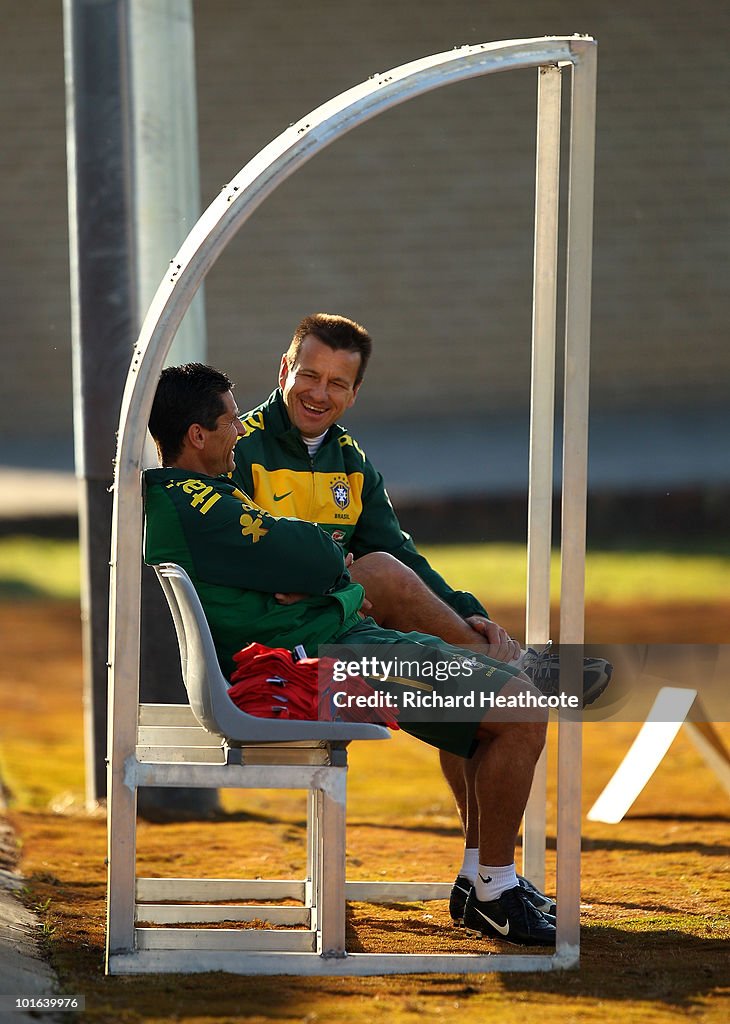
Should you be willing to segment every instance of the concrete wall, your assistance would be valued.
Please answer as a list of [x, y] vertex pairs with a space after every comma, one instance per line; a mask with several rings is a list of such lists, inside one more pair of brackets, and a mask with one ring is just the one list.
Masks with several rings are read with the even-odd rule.
[[[0, 248], [3, 269], [0, 273], [1, 343], [4, 371], [0, 376], [0, 439], [40, 438], [55, 427], [65, 436], [72, 430], [71, 353], [68, 254], [68, 217], [66, 199], [65, 116], [61, 4], [38, 0], [16, 4], [5, 1], [2, 5], [3, 30], [0, 47], [3, 87], [0, 91]], [[33, 390], [35, 410], [29, 416], [29, 395]]]
[[[607, 4], [591, 0], [538, 0], [528, 5], [451, 0], [280, 3], [199, 0], [195, 3], [203, 205], [273, 136], [326, 99], [378, 71], [461, 43], [585, 31], [600, 40], [593, 336], [593, 409], [602, 414], [626, 410], [675, 414], [727, 403], [730, 375], [728, 260], [730, 131], [728, 65], [724, 44], [730, 31], [730, 8], [717, 0]], [[206, 287], [210, 361], [223, 365], [238, 382], [241, 406], [258, 402], [273, 383], [277, 361], [299, 316], [318, 309], [345, 312], [367, 324], [378, 346], [366, 386], [351, 418], [361, 431], [377, 418], [434, 423], [434, 430], [457, 429], [462, 416], [477, 424], [487, 414], [524, 418], [528, 393], [534, 140], [535, 73], [519, 72], [456, 85], [410, 102], [356, 130], [309, 163], [259, 210], [210, 273]], [[6, 5], [3, 50], [5, 88], [0, 95], [3, 275], [3, 347], [6, 371], [0, 380], [0, 429], [5, 440], [41, 438], [50, 421], [58, 437], [72, 431], [65, 174], [61, 5], [42, 0]], [[37, 382], [45, 416], [28, 422], [26, 392], [19, 382]]]

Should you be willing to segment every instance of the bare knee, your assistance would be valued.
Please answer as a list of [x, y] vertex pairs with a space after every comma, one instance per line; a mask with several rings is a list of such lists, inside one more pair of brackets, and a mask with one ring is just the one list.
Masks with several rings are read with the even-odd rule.
[[351, 576], [358, 582], [362, 582], [358, 576], [363, 575], [369, 579], [375, 575], [389, 579], [408, 579], [417, 575], [409, 568], [388, 552], [370, 552], [352, 562], [350, 569]]
[[508, 733], [519, 738], [520, 744], [532, 753], [536, 761], [545, 746], [549, 714], [548, 709], [539, 705], [540, 691], [524, 676], [519, 676], [505, 684], [497, 695], [498, 702], [480, 722], [477, 737], [481, 742]]
[[413, 587], [423, 585], [415, 573], [393, 556], [385, 552], [372, 552], [355, 560], [350, 567], [350, 574], [353, 581], [362, 585], [365, 590], [366, 597], [372, 604], [371, 614], [382, 625], [389, 625], [393, 617], [404, 604], [404, 597], [411, 592]]

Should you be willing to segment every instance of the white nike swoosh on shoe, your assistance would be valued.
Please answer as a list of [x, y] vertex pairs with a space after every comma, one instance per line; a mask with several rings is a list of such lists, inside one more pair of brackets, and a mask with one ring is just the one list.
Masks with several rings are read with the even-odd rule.
[[507, 936], [510, 930], [509, 921], [508, 921], [503, 925], [498, 924], [482, 911], [477, 908], [475, 908], [484, 919], [490, 925], [503, 936]]

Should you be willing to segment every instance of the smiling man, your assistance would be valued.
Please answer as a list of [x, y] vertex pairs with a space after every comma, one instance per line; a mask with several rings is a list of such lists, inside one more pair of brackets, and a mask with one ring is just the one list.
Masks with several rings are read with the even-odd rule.
[[[300, 432], [302, 437], [319, 446], [327, 431], [355, 401], [370, 353], [370, 339], [364, 329], [354, 324], [345, 332], [341, 323], [333, 317], [323, 325], [323, 315], [305, 319], [298, 328], [289, 350], [282, 358], [279, 379], [285, 405], [291, 422]], [[326, 323], [328, 337], [338, 338], [349, 333], [356, 348], [350, 349], [331, 348], [316, 332], [322, 332]]]
[[[364, 586], [371, 616], [384, 628], [401, 631], [419, 631], [523, 669], [544, 693], [557, 690], [559, 675], [558, 657], [550, 652], [523, 652], [471, 593], [455, 590], [430, 566], [398, 521], [380, 475], [354, 438], [338, 421], [356, 401], [371, 354], [373, 341], [363, 326], [344, 316], [318, 312], [301, 320], [279, 366], [279, 388], [262, 404], [243, 417], [243, 433], [236, 445], [233, 482], [271, 514], [308, 520], [321, 526], [356, 561], [349, 567], [352, 579]], [[451, 910], [455, 921], [463, 918], [465, 900], [477, 876], [478, 813], [472, 764], [446, 750], [440, 750], [441, 766], [455, 798], [465, 832], [464, 860], [452, 893]], [[585, 661], [584, 700], [589, 704], [603, 691], [611, 675], [610, 665], [599, 658]], [[541, 910], [554, 911], [554, 902], [531, 888], [536, 904]]]
[[[384, 481], [351, 434], [338, 422], [356, 400], [371, 355], [372, 341], [364, 327], [343, 316], [318, 312], [301, 320], [279, 367], [279, 387], [264, 403], [243, 417], [243, 434], [235, 449], [236, 469], [232, 479], [261, 506], [277, 516], [293, 516], [319, 524], [355, 559], [374, 552], [385, 552], [415, 572], [431, 591], [455, 613], [462, 633], [446, 640], [494, 645], [490, 655], [504, 661], [518, 654], [518, 647], [497, 624], [490, 621], [483, 606], [472, 594], [452, 589], [418, 551], [410, 536], [402, 529], [386, 491]], [[364, 582], [370, 599], [377, 597], [375, 576], [371, 572]], [[382, 623], [403, 629], [403, 622]], [[399, 574], [398, 565], [393, 565], [390, 573]], [[411, 618], [409, 627], [419, 628]]]

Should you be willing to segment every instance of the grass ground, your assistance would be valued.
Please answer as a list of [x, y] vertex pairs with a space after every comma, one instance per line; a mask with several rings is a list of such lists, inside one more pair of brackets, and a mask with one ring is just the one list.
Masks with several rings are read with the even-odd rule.
[[[589, 551], [586, 564], [586, 595], [588, 600], [621, 605], [639, 600], [643, 602], [721, 602], [727, 598], [727, 579], [730, 572], [730, 548], [724, 544], [701, 551], [685, 549], [679, 544], [672, 549], [649, 550]], [[79, 594], [79, 550], [77, 541], [22, 536], [0, 537], [0, 599], [17, 599], [38, 597], [73, 598]], [[526, 571], [526, 550], [523, 544], [505, 543], [421, 546], [421, 550], [448, 580], [457, 580], [460, 588], [481, 595], [483, 600], [496, 609], [522, 602], [525, 593]], [[552, 561], [553, 598], [557, 599], [560, 574], [557, 552]]]
[[[471, 1024], [493, 1017], [506, 1024], [533, 1020], [607, 1022], [622, 1017], [634, 1024], [687, 1020], [725, 1024], [729, 1017], [730, 862], [728, 798], [682, 733], [627, 818], [617, 827], [585, 822], [582, 867], [582, 953], [580, 970], [571, 973], [352, 979], [243, 978], [217, 975], [104, 978], [103, 955], [106, 837], [103, 817], [83, 812], [80, 626], [76, 602], [35, 600], [0, 603], [0, 632], [5, 638], [0, 666], [0, 773], [10, 794], [10, 819], [19, 837], [18, 862], [28, 881], [25, 899], [42, 915], [45, 944], [67, 992], [86, 995], [85, 1019], [101, 1023], [233, 1021], [369, 1024], [374, 1015], [397, 1024], [409, 1024], [425, 1016]], [[385, 745], [353, 745], [349, 789], [348, 871], [351, 878], [452, 879], [462, 848], [455, 814], [432, 751], [401, 734]], [[141, 823], [138, 861], [145, 874], [181, 875], [246, 873], [291, 878], [303, 867], [304, 806], [300, 795], [256, 793], [245, 798], [225, 792], [223, 817], [215, 822]], [[691, 627], [696, 643], [726, 640], [730, 603], [684, 597], [680, 606], [670, 601], [591, 603], [587, 614], [590, 640], [671, 642], [674, 632]], [[460, 951], [474, 948], [474, 943], [451, 927], [444, 903], [385, 909], [353, 904], [349, 916], [350, 949]], [[622, 757], [638, 727], [623, 722], [586, 725], [582, 804], [586, 811]], [[551, 780], [548, 801], [548, 878], [554, 870], [555, 796]], [[522, 609], [505, 603], [499, 610], [505, 625], [519, 635]], [[730, 725], [719, 726], [725, 741], [730, 746]], [[498, 944], [481, 944], [481, 950], [501, 951]]]

